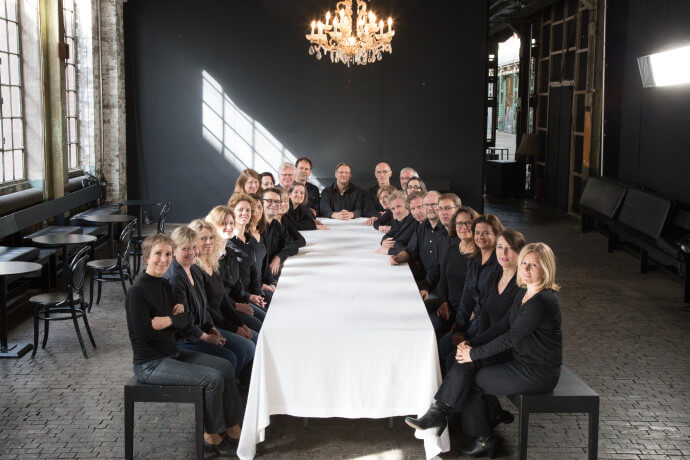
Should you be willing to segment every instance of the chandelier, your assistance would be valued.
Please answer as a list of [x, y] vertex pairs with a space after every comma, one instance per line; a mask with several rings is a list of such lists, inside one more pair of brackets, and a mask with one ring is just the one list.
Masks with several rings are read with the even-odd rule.
[[352, 6], [354, 0], [344, 0], [336, 3], [336, 14], [331, 18], [330, 10], [325, 16], [325, 22], [313, 20], [311, 24], [311, 33], [305, 36], [310, 43], [309, 55], [314, 55], [318, 61], [328, 53], [332, 62], [341, 62], [349, 67], [351, 64], [364, 65], [382, 60], [384, 52], [392, 53], [391, 41], [396, 32], [392, 29], [392, 17], [387, 19], [387, 32], [383, 20], [376, 21], [376, 16], [372, 11], [367, 12], [367, 3], [363, 0], [357, 0], [357, 9], [356, 26], [353, 27], [354, 16]]

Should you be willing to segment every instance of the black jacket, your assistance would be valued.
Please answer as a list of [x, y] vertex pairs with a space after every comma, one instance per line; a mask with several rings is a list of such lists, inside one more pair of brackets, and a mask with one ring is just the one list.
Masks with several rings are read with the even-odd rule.
[[410, 240], [415, 234], [419, 223], [413, 218], [411, 214], [409, 214], [401, 221], [393, 219], [390, 231], [385, 234], [382, 239], [382, 243], [386, 238], [391, 238], [395, 241], [395, 245], [389, 249], [388, 254], [391, 255], [395, 255], [404, 250]]
[[[246, 242], [244, 242], [235, 236], [229, 239], [226, 246], [230, 251], [238, 263], [238, 267], [241, 285], [248, 294], [261, 295], [262, 279], [261, 269], [262, 269], [263, 258], [257, 261], [254, 243], [259, 244], [249, 233], [245, 234]], [[229, 259], [225, 262], [231, 263], [232, 259]], [[221, 259], [222, 264], [224, 259]]]
[[204, 283], [205, 291], [208, 302], [208, 310], [214, 325], [225, 330], [236, 333], [238, 328], [243, 326], [243, 322], [237, 314], [235, 310], [234, 302], [228, 297], [223, 280], [219, 272], [214, 272], [211, 276], [202, 269], [200, 271], [204, 279]]
[[476, 317], [480, 315], [484, 307], [489, 292], [490, 282], [497, 272], [501, 273], [502, 269], [498, 262], [494, 251], [489, 259], [482, 266], [481, 259], [481, 254], [469, 259], [466, 278], [460, 305], [456, 315], [456, 321], [460, 331], [464, 331], [469, 327], [471, 314], [474, 312]]
[[191, 343], [198, 343], [203, 332], [209, 333], [214, 326], [208, 307], [208, 302], [205, 290], [203, 274], [200, 268], [194, 264], [190, 269], [194, 282], [193, 286], [184, 270], [177, 261], [173, 261], [168, 269], [163, 276], [169, 281], [172, 288], [173, 304], [181, 303], [192, 319], [190, 323], [186, 328], [178, 331], [177, 336], [179, 340]]
[[304, 204], [299, 205], [295, 207], [293, 205], [290, 201], [290, 207], [288, 213], [286, 214], [292, 221], [297, 229], [298, 230], [303, 231], [316, 230], [316, 223], [314, 218], [308, 210]]
[[307, 211], [311, 214], [308, 209], [313, 209], [317, 212], [313, 217], [320, 215], [320, 192], [318, 187], [306, 181], [305, 186], [307, 194]]

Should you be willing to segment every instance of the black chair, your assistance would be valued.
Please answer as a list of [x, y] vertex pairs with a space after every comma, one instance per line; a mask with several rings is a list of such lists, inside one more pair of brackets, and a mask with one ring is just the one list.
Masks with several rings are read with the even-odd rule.
[[93, 347], [97, 348], [94, 338], [90, 329], [83, 300], [84, 299], [83, 288], [86, 264], [89, 257], [90, 249], [87, 245], [77, 252], [70, 265], [70, 273], [64, 275], [68, 278], [67, 287], [67, 292], [47, 293], [34, 296], [30, 298], [30, 302], [33, 306], [34, 314], [34, 340], [32, 358], [36, 355], [38, 345], [39, 325], [39, 320], [44, 320], [44, 333], [42, 348], [45, 348], [49, 333], [49, 322], [72, 319], [84, 358], [88, 357], [78, 323], [78, 318], [82, 317], [89, 337]]
[[133, 219], [122, 231], [119, 240], [119, 246], [118, 253], [116, 258], [90, 260], [86, 265], [91, 274], [90, 281], [90, 289], [89, 312], [93, 303], [94, 283], [98, 282], [98, 290], [96, 304], [100, 302], [103, 282], [121, 282], [125, 296], [127, 291], [125, 280], [129, 280], [130, 284], [133, 284], [133, 276], [130, 266], [129, 255], [131, 251], [132, 243], [132, 236], [136, 228], [137, 219]]
[[150, 385], [138, 381], [134, 376], [124, 387], [124, 404], [125, 452], [125, 459], [133, 459], [134, 429], [134, 402], [143, 402], [184, 403], [193, 403], [195, 407], [196, 439], [196, 455], [197, 459], [203, 459], [203, 436], [204, 428], [203, 413], [204, 391], [203, 386], [187, 385]]
[[157, 228], [157, 233], [165, 233], [165, 222], [167, 214], [170, 208], [171, 202], [167, 202], [164, 207], [163, 207], [159, 216]]
[[[141, 267], [141, 259], [142, 255], [141, 246], [146, 236], [141, 235], [141, 236], [136, 235], [132, 237], [132, 247], [130, 254], [133, 259], [133, 266], [134, 274], [137, 275]], [[165, 233], [165, 220], [170, 207], [171, 202], [167, 202], [161, 210], [157, 224], [157, 233]]]

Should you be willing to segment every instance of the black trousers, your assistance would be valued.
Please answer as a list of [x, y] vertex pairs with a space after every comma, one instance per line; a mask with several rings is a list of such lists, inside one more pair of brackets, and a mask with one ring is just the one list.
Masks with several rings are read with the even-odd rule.
[[462, 429], [465, 434], [472, 436], [488, 436], [491, 432], [490, 417], [486, 400], [482, 395], [507, 395], [523, 393], [532, 394], [549, 393], [559, 381], [560, 367], [554, 370], [546, 369], [536, 369], [523, 362], [513, 360], [508, 362], [496, 363], [481, 361], [460, 364], [456, 362], [448, 371], [435, 397], [437, 401], [453, 408], [461, 413]]

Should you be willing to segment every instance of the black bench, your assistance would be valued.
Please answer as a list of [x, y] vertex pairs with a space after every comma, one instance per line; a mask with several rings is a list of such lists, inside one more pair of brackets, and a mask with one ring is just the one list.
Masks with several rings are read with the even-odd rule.
[[128, 460], [133, 458], [134, 430], [134, 403], [141, 402], [184, 403], [193, 403], [195, 407], [196, 441], [196, 455], [197, 459], [203, 459], [203, 437], [204, 429], [203, 414], [204, 392], [202, 386], [186, 385], [150, 385], [138, 381], [134, 376], [124, 387], [124, 409], [125, 417], [124, 421], [125, 435], [125, 456]]
[[609, 225], [615, 219], [616, 215], [620, 208], [628, 188], [621, 184], [600, 178], [590, 177], [587, 181], [580, 200], [579, 205], [581, 213], [581, 224], [582, 232], [587, 232], [594, 228], [596, 221]]
[[515, 405], [519, 412], [518, 458], [522, 460], [527, 458], [529, 419], [529, 413], [587, 413], [589, 417], [588, 458], [593, 460], [597, 459], [598, 446], [599, 400], [599, 395], [595, 392], [581, 379], [566, 367], [562, 366], [559, 381], [552, 393], [539, 395], [516, 394], [508, 396], [509, 400]]

